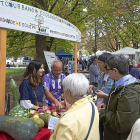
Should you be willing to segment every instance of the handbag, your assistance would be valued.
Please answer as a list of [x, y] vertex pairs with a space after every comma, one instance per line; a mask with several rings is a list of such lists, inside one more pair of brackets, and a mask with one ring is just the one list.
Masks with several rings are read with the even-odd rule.
[[92, 107], [92, 113], [90, 125], [87, 135], [85, 139], [86, 140], [87, 140], [92, 126], [94, 120], [95, 112], [94, 106], [93, 103], [90, 102]]
[[36, 105], [42, 108], [43, 106], [43, 105], [40, 101], [39, 103], [36, 95], [35, 90], [33, 90], [35, 97], [35, 99]]

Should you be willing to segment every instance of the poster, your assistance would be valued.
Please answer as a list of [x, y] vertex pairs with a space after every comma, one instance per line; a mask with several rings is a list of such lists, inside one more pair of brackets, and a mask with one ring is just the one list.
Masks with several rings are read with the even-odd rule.
[[74, 67], [74, 61], [68, 61], [68, 72], [69, 74], [73, 73]]
[[44, 55], [49, 69], [51, 73], [51, 65], [54, 60], [58, 60], [57, 59], [54, 52], [44, 51]]

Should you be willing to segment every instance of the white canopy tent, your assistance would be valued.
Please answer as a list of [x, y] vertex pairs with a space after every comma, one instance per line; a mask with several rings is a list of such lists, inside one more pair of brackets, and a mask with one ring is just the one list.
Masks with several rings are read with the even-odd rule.
[[124, 54], [126, 57], [126, 55], [130, 57], [128, 58], [132, 60], [130, 61], [134, 61], [135, 58], [135, 63], [137, 63], [138, 64], [140, 60], [140, 49], [136, 49], [128, 47], [124, 47], [126, 48], [123, 48], [117, 51], [112, 53], [113, 54], [117, 55], [118, 54]]
[[140, 49], [136, 49], [128, 47], [124, 47], [126, 48], [123, 48], [119, 50], [112, 53], [113, 54], [120, 54], [131, 55], [135, 55], [137, 53], [135, 52], [140, 52]]
[[[96, 54], [97, 57], [102, 54], [106, 52], [107, 53], [112, 53], [110, 52], [105, 50], [101, 51], [99, 49], [96, 53]], [[89, 57], [92, 58], [94, 55], [95, 57], [95, 54], [93, 54]]]

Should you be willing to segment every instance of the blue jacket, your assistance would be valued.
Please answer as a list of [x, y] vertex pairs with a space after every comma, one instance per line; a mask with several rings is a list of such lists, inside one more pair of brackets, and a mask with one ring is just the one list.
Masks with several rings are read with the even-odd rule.
[[[106, 84], [103, 92], [107, 94], [109, 94], [111, 90], [114, 83], [114, 79], [113, 81], [110, 76], [109, 76], [107, 80], [107, 83]], [[101, 89], [103, 82], [105, 73], [103, 72], [102, 72], [99, 77], [98, 80], [98, 85], [97, 89], [101, 90]], [[107, 99], [104, 99], [104, 104], [106, 104]]]
[[130, 74], [137, 79], [139, 79], [139, 69], [136, 67], [132, 68], [131, 67]]

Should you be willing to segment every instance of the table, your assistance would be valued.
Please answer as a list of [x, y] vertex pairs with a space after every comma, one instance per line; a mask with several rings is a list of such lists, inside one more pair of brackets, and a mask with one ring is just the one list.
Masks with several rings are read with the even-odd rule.
[[77, 73], [89, 73], [89, 71], [79, 70], [77, 70]]
[[[49, 140], [50, 134], [50, 132], [51, 130], [47, 128], [42, 128], [36, 135], [32, 140]], [[0, 132], [0, 140], [14, 140], [14, 138], [13, 138], [9, 135], [3, 132]]]

